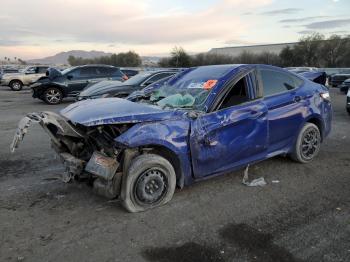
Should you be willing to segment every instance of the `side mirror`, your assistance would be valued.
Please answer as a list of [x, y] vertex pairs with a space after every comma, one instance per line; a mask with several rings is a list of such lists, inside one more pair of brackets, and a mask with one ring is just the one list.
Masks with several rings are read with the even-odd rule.
[[73, 78], [73, 76], [71, 75], [67, 75], [67, 79], [70, 80], [74, 79]]

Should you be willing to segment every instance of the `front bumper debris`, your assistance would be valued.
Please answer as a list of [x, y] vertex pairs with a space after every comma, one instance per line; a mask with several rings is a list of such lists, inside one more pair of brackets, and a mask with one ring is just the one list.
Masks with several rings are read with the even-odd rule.
[[55, 113], [51, 112], [41, 112], [39, 113], [33, 113], [27, 114], [27, 116], [21, 119], [19, 123], [12, 142], [10, 146], [11, 152], [14, 153], [23, 139], [29, 128], [33, 123], [39, 123], [50, 137], [54, 143], [59, 146], [61, 144], [57, 138], [53, 133], [53, 131], [49, 129], [49, 126], [57, 128], [56, 133], [61, 135], [81, 138], [85, 136], [75, 129], [61, 116]]
[[95, 149], [90, 151], [81, 158], [81, 155], [77, 152], [77, 148], [83, 148], [85, 142], [88, 141], [88, 135], [81, 129], [71, 124], [62, 116], [52, 112], [42, 112], [38, 113], [31, 113], [21, 119], [19, 123], [10, 147], [12, 154], [17, 149], [27, 133], [30, 127], [33, 123], [37, 123], [41, 125], [51, 139], [52, 143], [52, 147], [56, 152], [64, 166], [66, 171], [62, 176], [62, 181], [68, 183], [74, 179], [80, 181], [88, 179], [93, 181], [93, 191], [98, 194], [106, 197], [112, 199], [118, 196], [120, 192], [122, 173], [117, 171], [120, 165], [116, 159], [116, 155], [113, 157], [108, 157], [102, 148], [101, 152]]
[[19, 123], [16, 131], [14, 137], [10, 146], [10, 150], [13, 154], [18, 147], [21, 141], [23, 141], [23, 139], [28, 130], [31, 125], [33, 121], [37, 123], [41, 121], [38, 118], [29, 116], [25, 116], [27, 117], [22, 118]]

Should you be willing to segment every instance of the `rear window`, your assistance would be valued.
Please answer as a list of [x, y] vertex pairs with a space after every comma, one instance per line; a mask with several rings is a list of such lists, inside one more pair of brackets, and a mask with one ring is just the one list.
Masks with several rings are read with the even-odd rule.
[[98, 69], [97, 67], [97, 72], [99, 76], [117, 76], [121, 77], [122, 75], [122, 74], [118, 68], [108, 67], [99, 67]]
[[80, 76], [83, 77], [93, 76], [97, 75], [97, 72], [95, 67], [83, 67], [85, 68], [81, 68], [80, 71]]
[[38, 67], [38, 73], [46, 73], [46, 72], [48, 68], [49, 67]]

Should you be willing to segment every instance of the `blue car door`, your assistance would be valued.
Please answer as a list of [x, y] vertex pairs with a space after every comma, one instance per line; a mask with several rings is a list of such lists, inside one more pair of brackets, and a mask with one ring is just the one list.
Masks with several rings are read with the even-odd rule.
[[265, 66], [261, 66], [259, 72], [260, 79], [263, 90], [265, 104], [267, 105], [268, 111], [269, 139], [269, 151], [277, 154], [287, 150], [292, 146], [301, 124], [304, 120], [303, 117], [308, 107], [308, 94], [300, 87], [304, 85], [304, 80], [288, 72]]
[[267, 108], [262, 99], [258, 98], [255, 76], [255, 70], [234, 80], [225, 88], [226, 92], [219, 100], [218, 106], [210, 112], [199, 117], [192, 122], [190, 142], [193, 171], [195, 177], [199, 178], [227, 171], [234, 168], [248, 163], [265, 155], [268, 145], [268, 137]]

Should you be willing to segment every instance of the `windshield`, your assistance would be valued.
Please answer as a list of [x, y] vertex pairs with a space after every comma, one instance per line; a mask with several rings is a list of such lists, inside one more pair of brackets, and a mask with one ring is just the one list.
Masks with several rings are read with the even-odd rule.
[[130, 78], [124, 82], [122, 82], [126, 85], [137, 85], [144, 81], [145, 79], [151, 75], [151, 73], [149, 72], [144, 72], [140, 73]]
[[63, 76], [64, 75], [68, 73], [74, 69], [75, 69], [75, 67], [71, 67], [69, 68], [68, 68], [64, 70], [61, 72]]
[[170, 108], [189, 108], [199, 110], [204, 110], [204, 102], [212, 89], [222, 77], [228, 73], [232, 68], [232, 66], [216, 66], [214, 67], [200, 67], [187, 70], [166, 81], [158, 88], [152, 91], [150, 97], [150, 102], [155, 104], [163, 108], [169, 107]]

